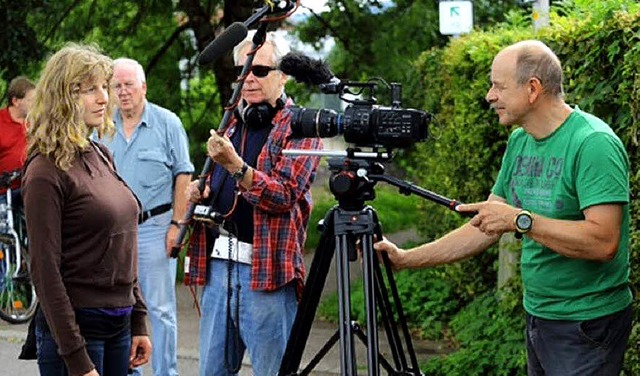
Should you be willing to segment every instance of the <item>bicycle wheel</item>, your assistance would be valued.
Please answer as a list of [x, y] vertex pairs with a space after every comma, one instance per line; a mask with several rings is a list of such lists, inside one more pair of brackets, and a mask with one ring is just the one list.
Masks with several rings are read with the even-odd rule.
[[15, 242], [11, 239], [6, 237], [0, 237], [0, 318], [10, 323], [15, 324], [23, 323], [29, 320], [35, 314], [37, 303], [37, 299], [34, 286], [31, 281], [29, 270], [29, 256], [24, 247], [20, 245], [21, 259], [19, 265], [16, 263], [17, 259], [14, 246]]

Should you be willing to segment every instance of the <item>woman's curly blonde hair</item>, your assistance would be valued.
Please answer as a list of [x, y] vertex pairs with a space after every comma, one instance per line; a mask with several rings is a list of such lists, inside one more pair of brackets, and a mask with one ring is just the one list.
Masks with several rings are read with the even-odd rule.
[[[62, 48], [49, 59], [36, 86], [34, 103], [27, 117], [28, 126], [28, 156], [39, 153], [53, 160], [58, 168], [64, 171], [69, 169], [77, 155], [90, 145], [89, 137], [94, 130], [85, 124], [83, 117], [84, 111], [80, 95], [80, 85], [104, 77], [110, 85], [113, 72], [113, 61], [101, 53], [97, 46], [71, 43]], [[109, 85], [109, 100], [105, 110], [104, 124], [96, 128], [98, 136], [113, 135], [115, 130], [112, 118], [114, 105], [112, 91]]]

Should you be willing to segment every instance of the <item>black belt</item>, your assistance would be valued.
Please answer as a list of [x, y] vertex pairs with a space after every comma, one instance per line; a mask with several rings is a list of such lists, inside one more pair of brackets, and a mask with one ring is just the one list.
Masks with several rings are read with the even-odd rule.
[[143, 223], [150, 218], [154, 216], [162, 214], [168, 211], [172, 208], [172, 204], [171, 203], [167, 203], [167, 204], [160, 205], [151, 209], [147, 211], [145, 211], [140, 214], [139, 223]]

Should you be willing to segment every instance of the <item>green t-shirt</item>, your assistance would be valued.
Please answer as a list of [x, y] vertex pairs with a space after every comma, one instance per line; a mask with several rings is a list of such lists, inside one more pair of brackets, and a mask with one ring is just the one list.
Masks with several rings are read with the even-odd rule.
[[602, 262], [568, 258], [558, 254], [525, 236], [522, 243], [521, 267], [524, 290], [524, 308], [529, 314], [546, 319], [571, 320], [588, 320], [619, 311], [631, 303], [632, 297], [628, 286], [629, 272], [629, 199], [628, 156], [621, 141], [606, 123], [576, 107], [564, 123], [553, 133], [544, 139], [536, 140], [521, 128], [512, 132], [497, 180], [492, 193], [505, 199], [510, 204], [549, 218], [568, 220], [584, 220], [583, 210], [594, 205], [610, 203], [620, 203], [624, 205], [618, 252], [612, 261]]

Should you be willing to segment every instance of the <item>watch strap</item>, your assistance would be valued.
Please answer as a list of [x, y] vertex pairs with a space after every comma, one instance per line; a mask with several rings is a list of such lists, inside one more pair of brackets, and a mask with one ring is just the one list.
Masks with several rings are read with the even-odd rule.
[[239, 182], [243, 179], [245, 175], [248, 170], [249, 165], [245, 162], [244, 162], [240, 170], [237, 171], [232, 174], [233, 179]]

